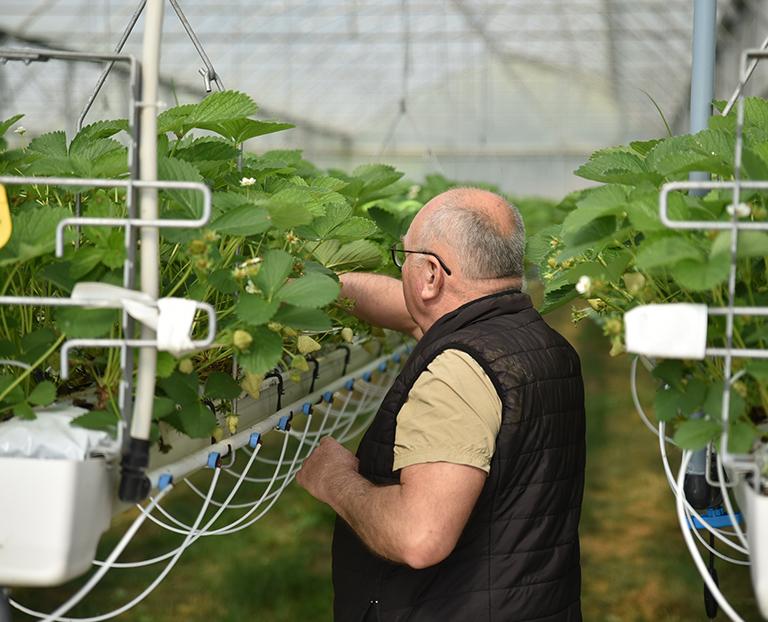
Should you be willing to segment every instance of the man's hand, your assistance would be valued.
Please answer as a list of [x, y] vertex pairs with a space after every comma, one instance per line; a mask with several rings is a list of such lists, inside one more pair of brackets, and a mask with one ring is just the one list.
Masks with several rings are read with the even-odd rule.
[[319, 500], [333, 506], [332, 497], [334, 492], [349, 476], [358, 472], [358, 459], [346, 448], [331, 437], [323, 437], [316, 448], [304, 462], [296, 477], [297, 483], [307, 490], [310, 494]]

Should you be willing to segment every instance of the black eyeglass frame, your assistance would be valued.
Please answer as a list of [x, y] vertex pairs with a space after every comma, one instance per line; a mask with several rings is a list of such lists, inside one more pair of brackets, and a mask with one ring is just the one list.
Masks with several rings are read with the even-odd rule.
[[392, 260], [395, 266], [402, 270], [403, 264], [398, 261], [397, 252], [416, 254], [425, 254], [434, 257], [448, 276], [452, 275], [451, 271], [443, 261], [436, 253], [428, 251], [420, 251], [406, 250], [402, 248], [398, 248], [399, 244], [395, 243], [390, 248]]

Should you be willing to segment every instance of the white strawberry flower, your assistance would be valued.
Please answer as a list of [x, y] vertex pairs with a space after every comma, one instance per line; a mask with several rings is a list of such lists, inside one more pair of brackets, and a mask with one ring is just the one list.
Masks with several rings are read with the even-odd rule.
[[592, 284], [591, 278], [585, 275], [580, 277], [575, 287], [579, 294], [589, 294], [591, 290]]
[[256, 183], [256, 179], [255, 178], [243, 177], [240, 181], [240, 185], [245, 187], [254, 185]]
[[19, 135], [22, 136], [26, 133], [26, 128], [22, 127], [24, 126], [18, 126], [13, 132]]
[[745, 218], [751, 215], [751, 208], [749, 204], [744, 203], [740, 203], [737, 205], [730, 204], [727, 208], [727, 213], [731, 216], [735, 215], [740, 218]]

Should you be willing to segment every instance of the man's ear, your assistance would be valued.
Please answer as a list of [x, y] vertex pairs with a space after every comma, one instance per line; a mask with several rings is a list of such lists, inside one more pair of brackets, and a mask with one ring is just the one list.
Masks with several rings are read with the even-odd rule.
[[422, 271], [423, 284], [422, 282], [421, 295], [422, 299], [426, 301], [435, 299], [440, 293], [444, 284], [444, 275], [437, 260], [430, 256], [426, 256], [423, 264]]

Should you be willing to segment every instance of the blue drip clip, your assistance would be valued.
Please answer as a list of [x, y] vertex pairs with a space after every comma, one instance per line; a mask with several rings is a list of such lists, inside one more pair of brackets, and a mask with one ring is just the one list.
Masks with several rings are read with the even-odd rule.
[[292, 418], [292, 412], [291, 414], [285, 415], [280, 418], [277, 425], [277, 429], [281, 431], [290, 431], [290, 425]]
[[312, 410], [312, 404], [308, 402], [307, 402], [303, 404], [302, 408], [302, 412], [306, 415], [307, 415], [311, 414]]
[[329, 391], [327, 391], [327, 392], [323, 394], [323, 400], [328, 403], [332, 403], [334, 396], [333, 392]]
[[362, 374], [362, 379], [367, 382], [371, 382], [370, 381], [372, 378], [372, 373], [371, 371], [367, 371]]
[[387, 369], [387, 361], [382, 361], [378, 366], [378, 370], [381, 372], [385, 372]]
[[255, 449], [261, 442], [261, 433], [257, 432], [254, 432], [250, 435], [249, 440], [249, 445], [250, 447]]
[[345, 384], [345, 388], [348, 390], [352, 390], [354, 388], [354, 384], [355, 382], [354, 378], [350, 378]]
[[[705, 523], [714, 528], [720, 528], [733, 526], [733, 522], [728, 514], [722, 506], [715, 508], [709, 508], [701, 516]], [[705, 529], [704, 525], [694, 515], [693, 520], [693, 524], [696, 529]], [[734, 513], [734, 517], [738, 523], [742, 523], [743, 521], [741, 513], [738, 512]]]
[[173, 478], [170, 473], [165, 473], [160, 475], [158, 479], [158, 483], [157, 487], [160, 492], [172, 484]]
[[207, 467], [212, 469], [216, 468], [220, 465], [221, 455], [217, 452], [210, 452], [208, 456], [207, 463]]
[[400, 353], [399, 352], [394, 354], [393, 354], [392, 358], [393, 362], [397, 364], [400, 363], [402, 357]]

